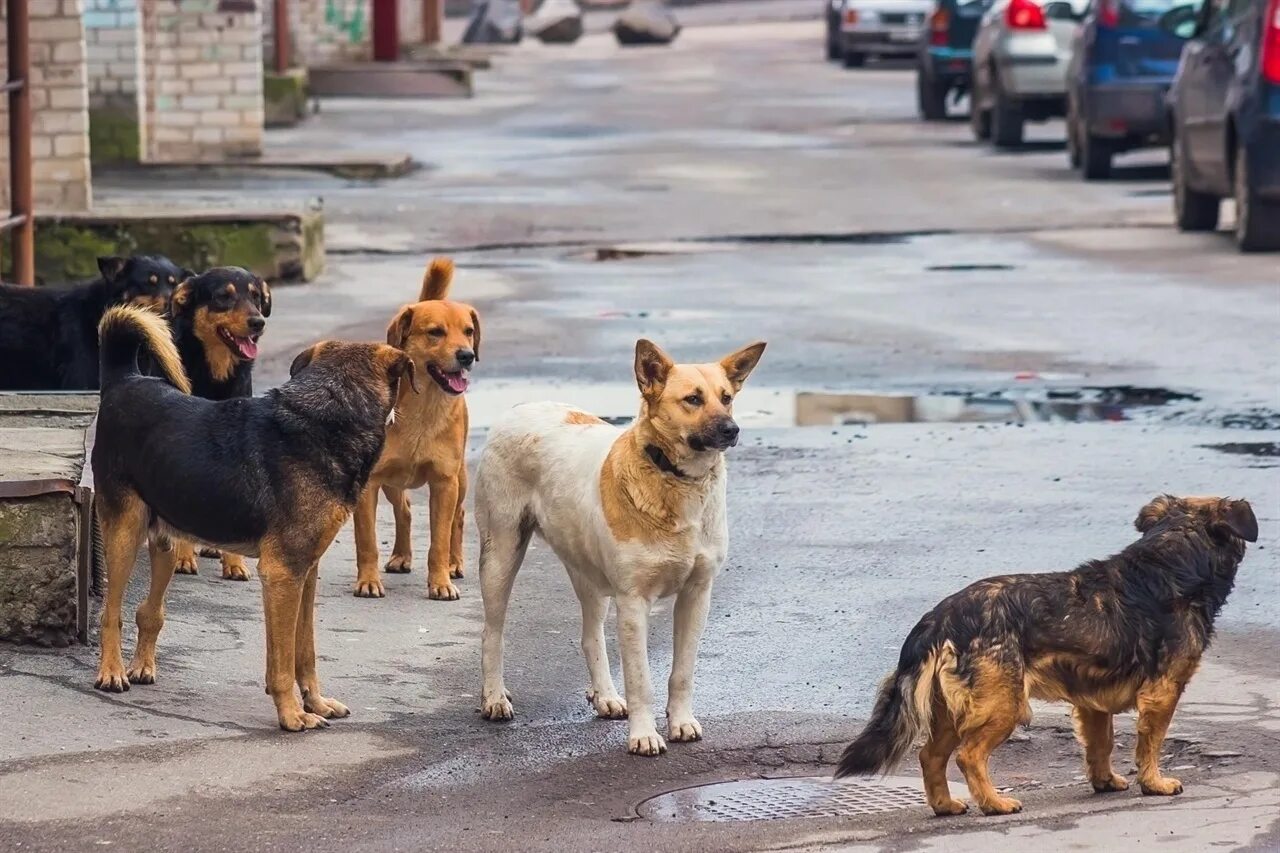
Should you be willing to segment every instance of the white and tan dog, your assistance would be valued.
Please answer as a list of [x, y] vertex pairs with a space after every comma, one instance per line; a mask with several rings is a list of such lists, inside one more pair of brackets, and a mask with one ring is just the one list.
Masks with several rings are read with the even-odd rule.
[[[765, 343], [755, 343], [712, 364], [677, 365], [651, 341], [639, 340], [636, 347], [635, 373], [642, 397], [639, 416], [629, 430], [622, 431], [589, 414], [559, 403], [518, 405], [492, 429], [477, 472], [475, 511], [481, 541], [480, 578], [484, 607], [482, 714], [489, 720], [509, 720], [514, 714], [503, 676], [503, 630], [510, 591], [533, 532], [539, 533], [564, 563], [582, 607], [582, 647], [591, 681], [587, 697], [601, 718], [629, 718], [628, 750], [635, 754], [656, 756], [667, 748], [656, 728], [647, 650], [648, 616], [654, 600], [675, 595], [673, 667], [668, 686], [668, 738], [673, 741], [700, 740], [703, 731], [692, 710], [693, 674], [698, 644], [705, 626], [713, 580], [724, 561], [728, 547], [724, 450], [736, 444], [739, 430], [731, 414], [734, 398], [764, 352]], [[626, 697], [619, 695], [610, 674], [603, 629], [610, 597], [615, 600]]]

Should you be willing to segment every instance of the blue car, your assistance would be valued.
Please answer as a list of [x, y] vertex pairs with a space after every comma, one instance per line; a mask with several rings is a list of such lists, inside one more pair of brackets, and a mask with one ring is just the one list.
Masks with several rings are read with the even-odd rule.
[[1217, 228], [1221, 198], [1233, 197], [1236, 204], [1235, 238], [1242, 251], [1280, 251], [1280, 0], [1206, 0], [1202, 8], [1166, 16], [1166, 27], [1172, 32], [1190, 35], [1169, 95], [1173, 139], [1171, 146], [1176, 221], [1182, 231], [1205, 231]]
[[1067, 141], [1071, 167], [1080, 168], [1086, 181], [1109, 178], [1114, 156], [1122, 152], [1147, 147], [1163, 147], [1169, 143], [1166, 95], [1177, 69], [1186, 37], [1161, 26], [1162, 17], [1186, 0], [1096, 0], [1089, 6], [1074, 41], [1072, 55], [1067, 74]]

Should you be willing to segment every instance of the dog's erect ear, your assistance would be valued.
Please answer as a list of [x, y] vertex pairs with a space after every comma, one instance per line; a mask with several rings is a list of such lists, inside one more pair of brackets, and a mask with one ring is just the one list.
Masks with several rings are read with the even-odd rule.
[[720, 364], [735, 391], [739, 391], [745, 381], [757, 364], [765, 349], [766, 343], [761, 341], [752, 344], [720, 360]]
[[298, 354], [290, 365], [290, 378], [294, 377], [311, 363], [315, 356], [323, 346], [323, 343], [317, 343], [309, 347]]
[[432, 259], [427, 268], [424, 275], [418, 301], [433, 301], [446, 299], [450, 290], [454, 272], [454, 262], [449, 258], [441, 256]]
[[1256, 517], [1248, 500], [1224, 500], [1216, 513], [1215, 528], [1222, 528], [1239, 538], [1251, 543], [1257, 541], [1259, 531]]
[[191, 300], [193, 287], [189, 278], [179, 283], [172, 292], [170, 299], [170, 314], [175, 317], [179, 315], [184, 310]]
[[180, 272], [178, 277], [180, 281], [189, 279], [195, 277], [196, 274], [192, 270], [185, 268], [181, 268]]
[[269, 286], [263, 279], [258, 279], [256, 282], [260, 290], [261, 296], [261, 304], [260, 311], [264, 318], [270, 317], [272, 306], [272, 294]]
[[419, 392], [416, 382], [416, 366], [410, 357], [404, 353], [399, 353], [397, 358], [388, 366], [388, 375], [398, 380], [407, 379], [415, 395]]
[[470, 312], [473, 330], [472, 345], [472, 349], [475, 356], [475, 360], [478, 362], [480, 358], [481, 327], [477, 311], [473, 307]]
[[387, 344], [398, 349], [403, 349], [411, 330], [414, 314], [412, 306], [404, 306], [393, 319], [387, 328]]
[[97, 264], [103, 279], [109, 283], [114, 283], [115, 279], [123, 270], [127, 263], [127, 259], [119, 257], [97, 257]]
[[634, 369], [640, 391], [646, 396], [655, 395], [660, 392], [665, 385], [674, 363], [666, 353], [654, 343], [646, 339], [639, 339], [636, 344]]
[[1177, 498], [1169, 495], [1159, 495], [1141, 509], [1134, 523], [1137, 530], [1142, 533], [1146, 533], [1165, 517], [1170, 509], [1177, 503]]

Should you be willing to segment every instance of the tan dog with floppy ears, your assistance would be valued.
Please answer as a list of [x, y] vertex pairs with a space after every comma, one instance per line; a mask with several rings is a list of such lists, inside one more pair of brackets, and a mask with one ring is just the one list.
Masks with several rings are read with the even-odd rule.
[[395, 513], [395, 539], [392, 554], [384, 569], [392, 574], [411, 571], [411, 514], [408, 490], [430, 486], [430, 543], [427, 562], [428, 596], [433, 599], [456, 600], [460, 593], [451, 580], [463, 576], [462, 537], [467, 476], [464, 455], [469, 426], [467, 406], [462, 396], [468, 387], [470, 369], [479, 356], [480, 326], [477, 310], [468, 305], [447, 300], [455, 268], [450, 258], [433, 258], [424, 276], [418, 303], [402, 307], [388, 327], [387, 342], [409, 355], [420, 375], [417, 390], [401, 387], [394, 422], [388, 429], [384, 449], [354, 512], [358, 576], [353, 594], [359, 597], [384, 597], [385, 591], [379, 573], [376, 528], [377, 497], [380, 488], [391, 503]]

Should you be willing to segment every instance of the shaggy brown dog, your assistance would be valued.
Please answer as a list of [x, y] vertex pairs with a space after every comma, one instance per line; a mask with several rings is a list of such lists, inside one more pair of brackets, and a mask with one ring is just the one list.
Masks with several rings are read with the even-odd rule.
[[1144, 794], [1167, 795], [1182, 793], [1180, 781], [1161, 775], [1158, 765], [1161, 747], [1177, 703], [1211, 639], [1215, 617], [1227, 599], [1248, 543], [1258, 540], [1257, 521], [1248, 501], [1209, 497], [1159, 496], [1141, 510], [1135, 523], [1143, 538], [1108, 559], [1089, 562], [1070, 572], [1005, 576], [982, 580], [942, 601], [913, 628], [902, 649], [897, 671], [884, 680], [869, 724], [843, 754], [836, 777], [873, 773], [894, 767], [922, 732], [927, 739], [919, 755], [928, 802], [938, 816], [964, 813], [966, 804], [950, 796], [945, 773], [952, 751], [972, 793], [984, 814], [1008, 814], [1021, 810], [1019, 801], [998, 794], [988, 774], [988, 758], [1030, 714], [1027, 697], [1072, 703], [1077, 736], [1084, 746], [1088, 778], [1096, 792], [1127, 790], [1128, 781], [1112, 769], [1113, 714], [1138, 709], [1136, 756], [1138, 780]]

